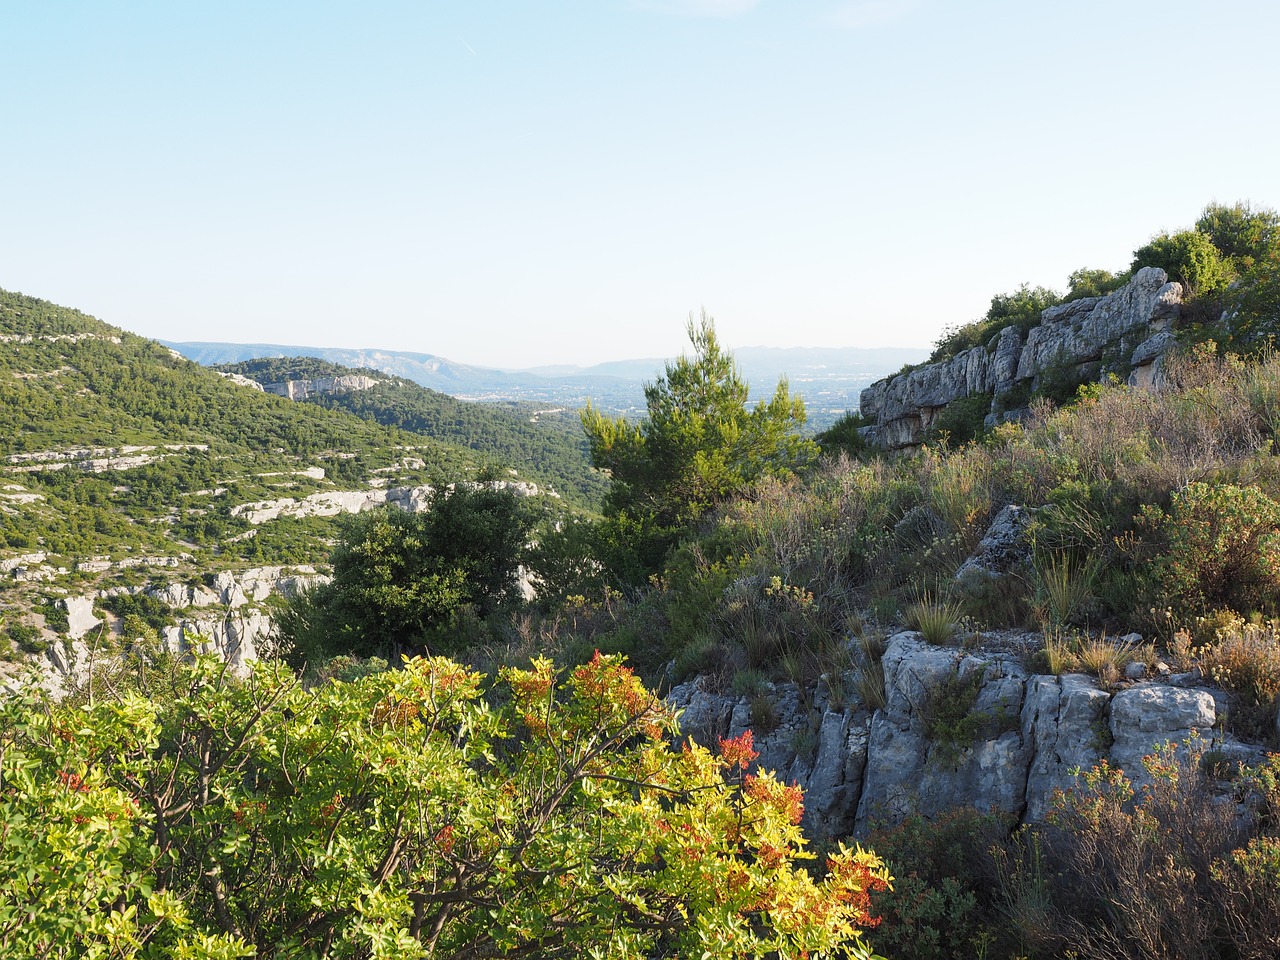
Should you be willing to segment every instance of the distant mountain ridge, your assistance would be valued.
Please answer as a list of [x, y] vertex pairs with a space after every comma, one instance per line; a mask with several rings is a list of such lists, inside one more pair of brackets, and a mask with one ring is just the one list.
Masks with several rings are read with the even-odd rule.
[[[205, 365], [233, 364], [260, 358], [315, 357], [344, 367], [388, 372], [450, 396], [473, 400], [500, 400], [579, 408], [589, 399], [598, 407], [612, 413], [633, 413], [643, 411], [643, 385], [661, 376], [666, 361], [658, 358], [611, 361], [586, 367], [551, 365], [524, 370], [507, 370], [461, 364], [436, 355], [396, 350], [333, 348], [261, 343], [189, 342], [160, 341], [189, 359]], [[812, 426], [821, 429], [845, 411], [856, 407], [860, 389], [907, 364], [927, 360], [926, 348], [777, 348], [756, 346], [733, 351], [744, 376], [753, 387], [753, 400], [769, 397], [780, 376], [788, 376], [794, 393], [804, 397]]]

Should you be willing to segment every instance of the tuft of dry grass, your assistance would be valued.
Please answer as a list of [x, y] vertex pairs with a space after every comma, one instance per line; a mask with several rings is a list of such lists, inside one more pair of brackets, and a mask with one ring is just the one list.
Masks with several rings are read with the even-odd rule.
[[1077, 660], [1073, 650], [1072, 638], [1059, 629], [1049, 629], [1044, 632], [1044, 658], [1050, 673], [1059, 676], [1077, 667]]
[[879, 662], [866, 661], [861, 664], [854, 674], [853, 687], [863, 705], [870, 711], [884, 709], [887, 704], [887, 693], [883, 667]]
[[950, 642], [956, 634], [961, 621], [962, 613], [959, 604], [927, 592], [923, 594], [903, 612], [908, 627], [919, 632], [927, 642], [936, 645], [944, 645]]
[[1234, 732], [1251, 739], [1266, 739], [1274, 728], [1277, 700], [1280, 696], [1280, 621], [1273, 620], [1262, 623], [1237, 623], [1220, 630], [1217, 641], [1191, 651], [1203, 674], [1234, 696], [1236, 702], [1230, 718]]
[[1052, 556], [1045, 562], [1036, 563], [1035, 570], [1040, 602], [1043, 609], [1043, 619], [1049, 624], [1057, 626], [1083, 623], [1096, 603], [1094, 589], [1100, 568], [1099, 564], [1092, 560], [1079, 564], [1073, 563], [1068, 556]]
[[1139, 647], [1135, 641], [1122, 642], [1110, 640], [1104, 635], [1096, 638], [1092, 637], [1081, 638], [1075, 651], [1075, 658], [1082, 668], [1096, 675], [1100, 682], [1106, 685], [1115, 684], [1119, 679], [1125, 666], [1139, 657]]

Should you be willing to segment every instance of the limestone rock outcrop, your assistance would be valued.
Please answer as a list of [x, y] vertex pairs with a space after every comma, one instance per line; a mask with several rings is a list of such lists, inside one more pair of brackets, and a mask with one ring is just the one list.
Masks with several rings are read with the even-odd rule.
[[312, 396], [366, 390], [372, 388], [382, 381], [365, 375], [351, 374], [332, 377], [325, 377], [306, 380], [292, 380], [276, 383], [259, 385], [264, 392], [296, 400], [304, 400]]
[[[1044, 675], [1029, 673], [1012, 654], [976, 654], [925, 643], [917, 634], [906, 632], [891, 637], [882, 661], [886, 692], [885, 707], [871, 711], [853, 696], [845, 703], [833, 703], [824, 682], [806, 691], [793, 684], [778, 684], [771, 693], [777, 723], [766, 733], [756, 732], [757, 765], [805, 788], [805, 827], [822, 836], [864, 834], [876, 823], [896, 823], [915, 811], [930, 817], [957, 806], [1000, 811], [1024, 823], [1044, 820], [1055, 792], [1075, 785], [1077, 773], [1105, 760], [1124, 770], [1137, 785], [1148, 779], [1141, 759], [1165, 743], [1182, 744], [1197, 735], [1250, 762], [1261, 758], [1261, 751], [1222, 736], [1215, 729], [1219, 709], [1212, 690], [1142, 681], [1110, 693], [1084, 674]], [[714, 750], [717, 738], [735, 736], [753, 726], [749, 700], [715, 691], [701, 678], [673, 688], [668, 699], [682, 710], [681, 729]], [[936, 728], [937, 696], [966, 688], [972, 698], [968, 712], [982, 721], [965, 728], [979, 733], [961, 742]]]
[[[235, 674], [244, 675], [253, 659], [274, 653], [271, 614], [257, 606], [274, 594], [289, 597], [309, 585], [328, 579], [309, 565], [291, 567], [267, 566], [247, 569], [236, 573], [222, 571], [203, 583], [174, 583], [136, 588], [114, 588], [95, 595], [65, 598], [62, 602], [68, 614], [67, 639], [55, 639], [35, 664], [39, 684], [57, 696], [83, 683], [95, 666], [114, 656], [114, 644], [136, 639], [128, 636], [110, 636], [105, 644], [95, 631], [105, 622], [94, 613], [96, 599], [122, 593], [142, 593], [174, 609], [178, 622], [159, 631], [165, 649], [177, 655], [210, 654], [228, 662]], [[108, 626], [118, 632], [121, 624], [115, 621]]]
[[1182, 286], [1156, 267], [1142, 267], [1124, 287], [1107, 296], [1083, 298], [1043, 310], [1040, 323], [1024, 335], [1015, 327], [1004, 328], [985, 345], [964, 350], [948, 360], [927, 364], [876, 382], [861, 392], [859, 411], [872, 424], [864, 429], [867, 439], [891, 450], [917, 445], [948, 404], [979, 393], [992, 397], [988, 422], [1018, 414], [1018, 398], [1033, 391], [1047, 375], [1066, 375], [1082, 381], [1096, 380], [1112, 372], [1123, 372], [1134, 385], [1149, 385], [1158, 378], [1160, 360], [1172, 344], [1171, 325], [1178, 315], [1183, 297]]
[[[392, 488], [374, 487], [362, 490], [324, 491], [299, 498], [288, 498], [239, 504], [229, 509], [232, 517], [242, 516], [252, 525], [258, 525], [283, 517], [330, 517], [345, 513], [359, 513], [388, 503], [410, 512], [423, 512], [429, 508], [434, 489], [428, 484], [414, 487]], [[475, 485], [510, 492], [514, 497], [521, 498], [540, 495], [537, 484], [521, 481], [486, 481]]]

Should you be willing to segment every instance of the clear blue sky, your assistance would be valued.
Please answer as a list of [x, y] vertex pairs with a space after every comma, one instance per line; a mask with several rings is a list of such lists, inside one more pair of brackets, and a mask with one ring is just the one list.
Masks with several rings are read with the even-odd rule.
[[593, 0], [589, 2], [63, 2], [0, 4], [0, 286], [58, 301], [151, 337], [414, 349], [472, 363], [511, 366], [672, 355], [682, 350], [684, 317], [705, 304], [728, 345], [928, 346], [945, 326], [981, 315], [991, 296], [1026, 282], [1062, 288], [1075, 267], [1125, 268], [1133, 249], [1161, 229], [1188, 226], [1210, 200], [1280, 207], [1280, 5], [1271, 0], [1075, 0]]

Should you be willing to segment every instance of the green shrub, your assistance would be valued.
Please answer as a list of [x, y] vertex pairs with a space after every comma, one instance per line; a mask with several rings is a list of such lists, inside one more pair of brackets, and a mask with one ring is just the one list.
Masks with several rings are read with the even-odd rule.
[[[98, 603], [101, 607], [135, 625], [139, 622], [154, 631], [158, 632], [177, 623], [173, 612], [167, 604], [145, 593], [123, 593], [100, 599]], [[126, 626], [126, 634], [130, 633], [130, 627]]]
[[33, 626], [26, 624], [13, 624], [6, 629], [9, 640], [23, 652], [29, 654], [40, 654], [48, 649], [49, 644], [41, 635], [40, 631]]
[[859, 431], [872, 423], [858, 412], [851, 411], [842, 415], [829, 427], [815, 436], [815, 440], [824, 455], [833, 456], [843, 453], [855, 458], [867, 451], [868, 444]]
[[931, 444], [942, 443], [953, 449], [982, 438], [986, 432], [985, 419], [991, 408], [991, 396], [987, 394], [976, 394], [949, 402], [930, 424], [923, 442]]
[[1242, 267], [1248, 267], [1274, 253], [1280, 243], [1280, 214], [1268, 209], [1254, 210], [1249, 203], [1238, 202], [1230, 206], [1215, 203], [1207, 206], [1195, 225], [1196, 230], [1207, 237], [1222, 255]]
[[949, 327], [935, 345], [929, 362], [937, 362], [951, 358], [963, 350], [985, 345], [1004, 328], [1014, 326], [1024, 332], [1037, 325], [1044, 310], [1061, 302], [1061, 295], [1051, 290], [1040, 287], [1031, 288], [1024, 284], [1011, 294], [999, 294], [993, 297], [989, 309], [983, 318], [957, 327]]
[[65, 634], [69, 628], [68, 613], [64, 604], [56, 597], [44, 597], [32, 608], [37, 612], [43, 615], [46, 628], [57, 633]]
[[1081, 268], [1070, 274], [1068, 279], [1070, 288], [1065, 300], [1070, 301], [1086, 297], [1099, 297], [1112, 293], [1128, 283], [1132, 275], [1128, 272], [1118, 274], [1102, 269]]
[[930, 821], [915, 813], [895, 827], [874, 829], [870, 839], [894, 875], [894, 886], [873, 895], [872, 910], [883, 919], [870, 938], [878, 953], [892, 957], [917, 958], [921, 960], [966, 960], [983, 955], [1000, 920], [994, 897], [994, 862], [990, 852], [1007, 841], [1010, 826], [1002, 818], [967, 808], [958, 808]]
[[957, 764], [964, 750], [982, 741], [994, 739], [1018, 726], [1018, 717], [1003, 706], [991, 711], [977, 709], [977, 703], [985, 678], [985, 670], [972, 670], [966, 674], [952, 673], [929, 690], [922, 709], [925, 734], [931, 745], [930, 761], [950, 768]]
[[1163, 269], [1170, 278], [1187, 284], [1194, 297], [1207, 297], [1224, 289], [1233, 278], [1233, 270], [1208, 235], [1194, 229], [1173, 234], [1161, 234], [1142, 247], [1135, 251], [1131, 269], [1135, 272], [1142, 267], [1151, 266]]
[[1153, 606], [1166, 602], [1185, 622], [1218, 608], [1275, 612], [1280, 594], [1280, 541], [1276, 538], [1280, 522], [1280, 506], [1256, 487], [1194, 482], [1174, 494], [1168, 513], [1148, 503], [1141, 510], [1143, 524], [1152, 531], [1160, 550], [1149, 565], [1148, 590]]

